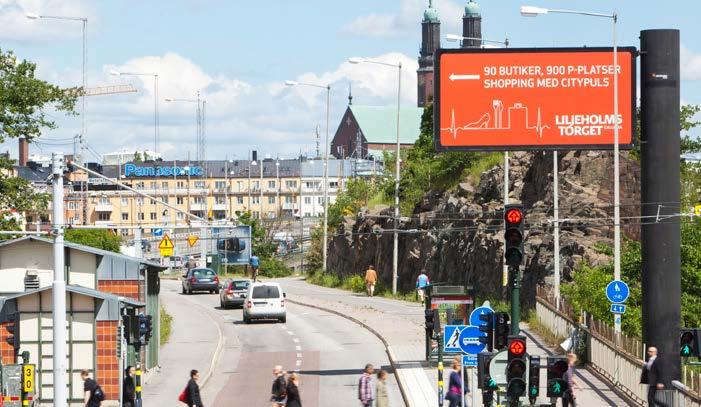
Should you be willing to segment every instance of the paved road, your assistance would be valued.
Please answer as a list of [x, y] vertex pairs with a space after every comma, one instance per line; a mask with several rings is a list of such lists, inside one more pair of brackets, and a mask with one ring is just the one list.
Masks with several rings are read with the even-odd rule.
[[[206, 406], [268, 406], [273, 366], [280, 363], [288, 371], [299, 371], [301, 377], [300, 390], [305, 407], [340, 406], [357, 406], [357, 380], [364, 363], [372, 363], [376, 366], [389, 367], [389, 362], [382, 343], [375, 336], [347, 320], [336, 315], [310, 308], [288, 304], [286, 324], [262, 322], [244, 326], [240, 309], [220, 310], [218, 296], [206, 294], [187, 296], [179, 294], [179, 281], [163, 281], [161, 295], [166, 307], [174, 318], [174, 330], [171, 342], [162, 349], [162, 370], [150, 378], [144, 392], [145, 401], [150, 405], [171, 405], [184, 385], [190, 368], [200, 369], [203, 377], [207, 376], [214, 360], [213, 372], [203, 387]], [[390, 375], [390, 396], [394, 405], [402, 405], [400, 394], [394, 376]]]

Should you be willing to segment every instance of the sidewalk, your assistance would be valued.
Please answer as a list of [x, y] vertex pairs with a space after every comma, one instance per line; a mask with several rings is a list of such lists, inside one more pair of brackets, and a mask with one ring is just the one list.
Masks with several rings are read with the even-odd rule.
[[[373, 332], [384, 342], [406, 405], [412, 407], [438, 406], [437, 386], [437, 371], [435, 367], [428, 367], [425, 362], [423, 308], [419, 304], [377, 297], [369, 298], [360, 294], [308, 284], [301, 279], [286, 279], [281, 280], [291, 302], [326, 310], [350, 319]], [[596, 407], [603, 406], [624, 406], [629, 404], [614, 392], [609, 384], [600, 380], [586, 369], [579, 368], [576, 377], [583, 389], [577, 393], [579, 405]], [[527, 349], [530, 354], [541, 355], [543, 364], [546, 356], [556, 353], [544, 345], [543, 340], [525, 329], [526, 325], [522, 324], [522, 332], [527, 338]], [[545, 369], [541, 369], [541, 399], [544, 399], [547, 376]], [[446, 388], [450, 372], [449, 366], [450, 360], [445, 360], [444, 380]], [[481, 392], [475, 388], [476, 404], [481, 406]], [[468, 395], [467, 400], [471, 402], [472, 395]]]

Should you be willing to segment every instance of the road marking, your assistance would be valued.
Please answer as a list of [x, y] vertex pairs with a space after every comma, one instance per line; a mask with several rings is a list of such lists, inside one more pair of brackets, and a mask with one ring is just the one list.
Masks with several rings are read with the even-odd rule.
[[295, 334], [291, 331], [287, 331], [288, 334], [292, 336]]
[[302, 353], [297, 353], [297, 358], [302, 358]]
[[299, 366], [297, 367], [301, 366], [302, 362], [302, 360], [297, 360], [296, 362], [296, 366]]
[[296, 346], [296, 350], [299, 351], [301, 351], [302, 347], [300, 346]]
[[293, 338], [293, 340], [295, 343], [299, 343], [301, 341], [297, 338]]

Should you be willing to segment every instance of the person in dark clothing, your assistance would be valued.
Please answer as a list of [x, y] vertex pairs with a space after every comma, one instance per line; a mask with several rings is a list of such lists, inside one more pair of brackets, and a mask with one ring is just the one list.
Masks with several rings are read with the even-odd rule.
[[[446, 395], [445, 399], [450, 401], [449, 407], [457, 407], [461, 405], [463, 396], [462, 391], [463, 384], [462, 371], [462, 361], [458, 358], [454, 358], [452, 366], [453, 372], [451, 372], [449, 379], [448, 391]], [[465, 387], [465, 395], [469, 390], [466, 385]]]
[[291, 373], [289, 376], [286, 389], [287, 393], [287, 398], [286, 407], [302, 407], [298, 386], [299, 379], [297, 373]]
[[667, 407], [664, 403], [656, 400], [656, 394], [658, 390], [664, 390], [662, 364], [657, 355], [657, 347], [649, 347], [647, 352], [648, 356], [648, 360], [643, 367], [640, 382], [642, 384], [648, 384], [648, 406], [660, 406]]
[[135, 407], [136, 394], [135, 393], [135, 368], [132, 366], [128, 366], [125, 370], [125, 377], [123, 381], [123, 393], [122, 397], [123, 403], [123, 407]]
[[275, 378], [272, 385], [271, 396], [272, 407], [284, 406], [287, 395], [287, 384], [285, 380], [285, 373], [280, 365], [276, 365], [273, 370], [273, 374]]
[[81, 377], [84, 382], [84, 407], [101, 407], [101, 400], [97, 395], [96, 397], [96, 392], [102, 392], [97, 382], [89, 377], [89, 372], [86, 370], [81, 370]]
[[200, 391], [199, 386], [197, 383], [200, 377], [199, 371], [194, 369], [190, 373], [190, 379], [187, 384], [187, 394], [186, 398], [188, 406], [193, 407], [203, 407], [203, 403], [200, 395]]
[[563, 407], [577, 407], [576, 399], [576, 395], [575, 388], [581, 390], [581, 387], [577, 381], [574, 376], [575, 372], [575, 367], [577, 360], [577, 356], [573, 353], [567, 354], [568, 368], [565, 375], [568, 383], [567, 389], [563, 395], [562, 399], [562, 403]]

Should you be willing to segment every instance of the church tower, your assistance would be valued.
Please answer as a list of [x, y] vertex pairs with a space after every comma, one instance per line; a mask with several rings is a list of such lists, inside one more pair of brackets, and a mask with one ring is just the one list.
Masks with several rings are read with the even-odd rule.
[[440, 46], [440, 22], [437, 10], [432, 7], [432, 0], [429, 0], [429, 7], [424, 11], [422, 23], [422, 41], [419, 58], [418, 57], [419, 68], [417, 71], [418, 86], [417, 93], [417, 103], [418, 107], [423, 107], [432, 101], [433, 97], [434, 53]]
[[[481, 16], [478, 4], [474, 1], [470, 0], [465, 7], [465, 13], [463, 16], [463, 31], [462, 36], [469, 38], [482, 38], [481, 27]], [[475, 48], [481, 46], [481, 40], [462, 40], [462, 48]]]

